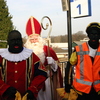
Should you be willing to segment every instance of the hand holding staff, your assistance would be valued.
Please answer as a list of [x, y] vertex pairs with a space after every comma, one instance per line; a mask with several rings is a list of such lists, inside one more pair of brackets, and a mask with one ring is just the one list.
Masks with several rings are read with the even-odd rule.
[[[49, 17], [48, 16], [44, 16], [41, 21], [41, 25], [44, 30], [47, 30], [49, 25], [47, 22], [46, 27], [43, 26], [43, 22], [44, 18], [47, 18], [49, 20], [50, 24], [50, 28], [47, 38], [48, 51], [48, 55], [50, 58], [50, 48], [49, 50], [50, 44], [50, 35], [52, 27], [52, 23]], [[51, 92], [52, 100], [54, 100], [53, 96], [52, 85], [52, 79], [51, 75], [52, 71], [51, 73], [51, 68], [49, 64], [50, 77]]]

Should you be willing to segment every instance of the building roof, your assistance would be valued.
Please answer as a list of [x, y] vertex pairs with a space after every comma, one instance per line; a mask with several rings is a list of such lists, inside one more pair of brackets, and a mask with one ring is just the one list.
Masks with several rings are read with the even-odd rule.
[[57, 47], [60, 48], [68, 48], [68, 43], [50, 43], [51, 46], [57, 48]]

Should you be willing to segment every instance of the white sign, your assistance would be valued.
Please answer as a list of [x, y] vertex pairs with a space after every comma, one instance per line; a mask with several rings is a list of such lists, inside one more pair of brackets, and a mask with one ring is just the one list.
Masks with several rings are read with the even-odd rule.
[[91, 2], [90, 1], [92, 0], [70, 0], [71, 4], [71, 17], [80, 17], [91, 16]]

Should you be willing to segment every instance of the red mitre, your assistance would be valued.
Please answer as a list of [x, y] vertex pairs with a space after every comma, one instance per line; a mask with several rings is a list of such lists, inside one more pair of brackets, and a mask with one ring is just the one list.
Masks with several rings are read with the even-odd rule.
[[41, 31], [41, 26], [37, 19], [31, 16], [28, 21], [26, 25], [26, 33], [28, 36], [33, 35], [40, 35]]

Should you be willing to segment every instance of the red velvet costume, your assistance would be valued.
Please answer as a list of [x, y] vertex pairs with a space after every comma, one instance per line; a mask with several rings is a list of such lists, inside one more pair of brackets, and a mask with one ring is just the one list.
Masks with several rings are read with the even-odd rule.
[[32, 56], [32, 66], [30, 74], [30, 84], [28, 87], [27, 71], [28, 73], [27, 69], [28, 71], [27, 65], [27, 63], [28, 65], [27, 60], [17, 61], [19, 62], [14, 62], [6, 60], [5, 70], [4, 74], [5, 72], [5, 81], [2, 80], [2, 63], [3, 59], [0, 55], [0, 66], [1, 64], [0, 69], [0, 94], [1, 98], [0, 100], [5, 100], [2, 97], [3, 93], [7, 90], [7, 88], [11, 86], [16, 88], [20, 93], [21, 93], [22, 97], [27, 89], [32, 91], [35, 97], [37, 97], [38, 92], [42, 87], [44, 85], [44, 81], [45, 81], [47, 76], [46, 75], [46, 71], [44, 67], [40, 62], [39, 58], [33, 53]]

